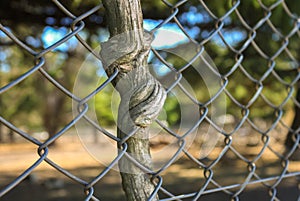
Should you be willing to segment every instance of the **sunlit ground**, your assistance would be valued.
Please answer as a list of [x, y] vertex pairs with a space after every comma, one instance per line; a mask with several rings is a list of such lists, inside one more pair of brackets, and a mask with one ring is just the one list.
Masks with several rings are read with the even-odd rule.
[[[110, 144], [100, 139], [95, 144], [93, 136], [88, 134], [83, 146], [82, 142], [77, 135], [68, 134], [59, 139], [56, 146], [50, 148], [48, 157], [53, 161], [62, 167], [83, 180], [90, 181], [97, 176], [116, 155], [115, 144]], [[0, 199], [4, 201], [19, 200], [29, 201], [45, 200], [49, 201], [60, 200], [83, 200], [85, 197], [82, 186], [68, 178], [43, 161], [33, 172], [31, 177], [23, 181], [19, 185]], [[167, 190], [176, 195], [193, 193], [199, 190], [205, 181], [204, 170], [193, 163], [187, 157], [183, 156], [161, 174], [163, 178], [163, 185]], [[13, 144], [1, 144], [0, 149], [0, 184], [1, 188], [8, 184], [37, 160], [38, 156], [35, 145], [21, 141]], [[212, 168], [214, 174], [213, 177], [220, 185], [225, 186], [239, 184], [243, 183], [249, 174], [247, 163], [236, 158], [232, 151], [228, 151], [226, 155]], [[111, 171], [98, 182], [94, 187], [96, 196], [103, 200], [124, 200], [124, 195], [122, 190], [120, 177], [116, 166]], [[280, 160], [270, 150], [266, 149], [264, 153], [256, 162], [256, 173], [262, 178], [278, 175], [283, 171]], [[277, 196], [282, 200], [297, 200], [300, 193], [297, 187], [298, 182], [295, 176], [282, 180], [278, 188]], [[267, 187], [260, 183], [248, 185], [240, 196], [240, 200], [270, 200]], [[263, 147], [258, 142], [257, 146], [236, 146], [239, 153], [250, 159], [254, 158]], [[230, 200], [229, 196], [221, 191], [204, 194], [199, 200]], [[208, 164], [220, 154], [223, 148], [222, 143], [219, 143], [206, 158], [201, 161], [205, 164]], [[176, 147], [168, 148], [169, 153], [153, 159], [159, 161], [155, 165], [156, 169], [160, 168], [164, 161], [167, 162], [169, 155], [172, 155], [172, 151], [176, 151]], [[300, 161], [290, 161], [288, 168], [288, 172], [300, 172]], [[162, 146], [156, 141], [152, 153], [159, 153], [167, 143], [162, 141]], [[192, 155], [197, 156], [198, 152], [198, 144], [196, 143], [188, 150]], [[277, 149], [282, 149], [282, 144], [273, 142], [272, 148]], [[90, 153], [102, 152], [97, 156], [92, 156], [85, 147], [89, 147]], [[240, 187], [238, 186], [227, 190], [234, 192], [238, 191]], [[272, 186], [277, 180], [272, 180], [264, 184]], [[207, 189], [216, 189], [216, 186], [210, 184]], [[166, 197], [162, 193], [161, 198]]]

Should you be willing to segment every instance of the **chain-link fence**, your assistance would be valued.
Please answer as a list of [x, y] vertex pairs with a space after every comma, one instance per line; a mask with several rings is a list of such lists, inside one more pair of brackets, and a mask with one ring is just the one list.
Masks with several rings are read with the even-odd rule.
[[[157, 14], [159, 19], [153, 20], [149, 30], [158, 38], [162, 31], [167, 31], [164, 38], [153, 45], [149, 60], [152, 65], [153, 74], [164, 84], [168, 93], [166, 108], [173, 104], [172, 100], [177, 98], [172, 115], [158, 118], [154, 129], [160, 132], [152, 142], [151, 151], [155, 152], [162, 143], [170, 148], [157, 153], [164, 156], [157, 168], [148, 173], [156, 187], [152, 197], [158, 193], [161, 200], [211, 200], [215, 199], [250, 200], [299, 200], [299, 177], [300, 173], [299, 150], [299, 124], [299, 66], [300, 18], [292, 11], [298, 2], [290, 3], [283, 0], [275, 1], [237, 1], [211, 2], [183, 0], [171, 3], [167, 1], [160, 2], [160, 11], [169, 15]], [[96, 185], [109, 176], [120, 159], [129, 156], [126, 152], [126, 139], [119, 139], [116, 134], [116, 129], [108, 129], [102, 125], [105, 117], [98, 118], [99, 123], [94, 121], [88, 114], [93, 109], [90, 105], [91, 100], [111, 86], [111, 81], [117, 76], [118, 72], [107, 78], [87, 95], [81, 97], [63, 84], [64, 76], [57, 78], [47, 66], [47, 56], [64, 44], [76, 39], [94, 58], [101, 60], [99, 53], [81, 33], [85, 30], [85, 20], [103, 15], [103, 5], [96, 6], [76, 16], [72, 14], [69, 8], [58, 1], [53, 0], [53, 5], [59, 10], [60, 14], [70, 19], [67, 27], [70, 31], [56, 39], [44, 49], [37, 51], [25, 38], [22, 33], [16, 34], [4, 24], [0, 24], [1, 35], [1, 79], [13, 71], [5, 68], [5, 48], [16, 47], [31, 59], [30, 68], [11, 79], [1, 83], [0, 93], [1, 114], [0, 121], [13, 136], [20, 136], [37, 147], [38, 157], [29, 167], [7, 184], [1, 184], [0, 197], [4, 198], [32, 174], [44, 162], [71, 180], [84, 191], [85, 200], [102, 200]], [[25, 131], [24, 126], [16, 126], [13, 122], [19, 114], [15, 112], [10, 119], [4, 116], [15, 103], [5, 106], [1, 100], [29, 78], [39, 74], [66, 97], [73, 100], [73, 106], [77, 111], [72, 119], [46, 140]], [[66, 135], [80, 120], [97, 131], [100, 137], [115, 145], [117, 151], [117, 143], [122, 149], [89, 179], [80, 176], [75, 172], [63, 167], [50, 156], [53, 150], [49, 147], [58, 139]], [[158, 47], [172, 37], [171, 32], [175, 32], [176, 43]], [[149, 171], [131, 156], [130, 160], [143, 170]], [[100, 145], [96, 151], [106, 154]], [[151, 15], [149, 10], [145, 9], [144, 16]], [[182, 115], [181, 121], [185, 121], [184, 125], [176, 117]], [[116, 189], [111, 189], [110, 193], [112, 197]], [[52, 102], [45, 101], [45, 107]], [[35, 110], [34, 103], [29, 109]], [[104, 33], [99, 32], [99, 40]], [[59, 153], [64, 157], [64, 150]], [[128, 135], [133, 136], [136, 130]], [[7, 162], [2, 160], [1, 166]], [[40, 200], [48, 199], [40, 196]], [[183, 168], [180, 172], [176, 167]], [[166, 113], [173, 111], [166, 109]]]

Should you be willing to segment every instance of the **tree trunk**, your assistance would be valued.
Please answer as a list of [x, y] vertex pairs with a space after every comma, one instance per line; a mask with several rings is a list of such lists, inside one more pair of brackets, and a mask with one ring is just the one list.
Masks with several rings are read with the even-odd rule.
[[[292, 148], [296, 142], [295, 142], [294, 138], [295, 134], [295, 132], [300, 126], [300, 109], [296, 103], [294, 106], [295, 115], [291, 126], [291, 130], [292, 128], [293, 132], [289, 131], [285, 141], [285, 146], [288, 148]], [[299, 104], [300, 102], [300, 91], [299, 86], [300, 88], [300, 81], [297, 85], [297, 89], [296, 100]]]
[[[66, 97], [63, 95], [59, 94], [54, 91], [49, 91], [51, 90], [50, 88], [47, 94], [45, 94], [46, 100], [45, 109], [44, 107], [43, 116], [43, 124], [44, 128], [48, 134], [49, 134], [48, 139], [52, 138], [56, 134], [59, 129], [60, 125], [64, 122], [63, 115], [63, 111], [64, 105], [66, 101]], [[54, 146], [56, 145], [56, 141], [54, 141], [48, 146]]]
[[[106, 14], [108, 26], [110, 33], [110, 39], [101, 45], [101, 56], [108, 75], [109, 77], [118, 69], [118, 76], [114, 79], [113, 84], [120, 94], [121, 98], [118, 114], [118, 137], [125, 140], [131, 132], [137, 129], [138, 131], [124, 142], [128, 145], [127, 153], [146, 168], [151, 170], [151, 158], [149, 144], [149, 126], [159, 113], [164, 103], [166, 96], [165, 91], [161, 85], [149, 72], [147, 64], [147, 58], [152, 40], [152, 35], [143, 30], [142, 17], [142, 13], [139, 0], [102, 0], [103, 4], [106, 10]], [[123, 187], [128, 201], [141, 201], [148, 200], [155, 189], [155, 185], [151, 182], [151, 175], [147, 174], [127, 158], [129, 157], [123, 157], [119, 162], [119, 169], [121, 174]], [[157, 194], [153, 200], [158, 200]], [[119, 148], [123, 145], [119, 143]]]
[[3, 128], [2, 130], [3, 126], [1, 122], [0, 123], [0, 143], [4, 142], [3, 137]]
[[[0, 143], [4, 142], [3, 137], [3, 125], [1, 121], [0, 123]], [[0, 105], [2, 108], [2, 99], [1, 98], [3, 97], [0, 97]], [[0, 84], [2, 84], [1, 82]]]

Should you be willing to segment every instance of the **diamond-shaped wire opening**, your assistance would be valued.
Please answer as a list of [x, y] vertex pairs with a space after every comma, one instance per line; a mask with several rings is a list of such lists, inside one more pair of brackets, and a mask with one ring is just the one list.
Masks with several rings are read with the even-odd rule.
[[242, 70], [238, 69], [229, 77], [229, 81], [228, 84], [226, 88], [228, 91], [232, 100], [233, 101], [238, 103], [238, 104], [247, 106], [253, 102], [254, 100], [254, 103], [256, 99], [259, 94], [259, 87], [260, 87], [257, 82], [253, 82], [256, 80], [253, 80], [246, 74]]
[[[252, 128], [253, 129], [258, 132], [266, 134], [268, 132], [274, 128], [278, 123], [281, 119], [282, 115], [282, 110], [278, 110], [276, 107], [272, 107], [272, 105], [268, 104], [263, 98], [259, 97], [255, 103], [250, 107], [250, 111], [249, 116], [247, 120], [250, 124]], [[265, 121], [260, 120], [264, 117]], [[262, 111], [261, 108], [265, 108]]]
[[[272, 13], [268, 21], [269, 26], [273, 29], [274, 32], [280, 33], [281, 36], [287, 36], [293, 30], [295, 25], [294, 26], [295, 19], [291, 18], [289, 14], [285, 11], [284, 5], [282, 3], [278, 3], [281, 1], [276, 1], [277, 5], [275, 4], [268, 6], [267, 10], [270, 10]], [[278, 36], [278, 34], [272, 39], [276, 40]], [[280, 19], [278, 19], [279, 17], [280, 15]]]
[[244, 74], [249, 77], [249, 79], [253, 80], [254, 81], [263, 81], [271, 73], [275, 66], [275, 65], [270, 62], [264, 58], [261, 57], [254, 47], [250, 45], [248, 48], [243, 51], [243, 59], [241, 67], [240, 67]]
[[[203, 175], [203, 169], [200, 169], [198, 165], [194, 163], [191, 162], [186, 156], [182, 157], [178, 160], [173, 163], [169, 168], [162, 173], [162, 175], [164, 179], [163, 187], [168, 190], [175, 195], [185, 194], [189, 194], [198, 191], [199, 187], [203, 186], [205, 182], [205, 179]], [[187, 185], [182, 186], [182, 185], [178, 186], [179, 183], [182, 183], [183, 180]], [[164, 196], [162, 193], [162, 198], [164, 198]]]
[[280, 153], [277, 152], [270, 147], [275, 146], [276, 146], [277, 142], [274, 142], [274, 139], [270, 139], [269, 137], [265, 137], [264, 139], [268, 139], [268, 141], [266, 141], [268, 147], [267, 147], [261, 155], [261, 157], [256, 161], [257, 166], [256, 170], [255, 175], [256, 180], [271, 178], [274, 178], [266, 182], [267, 186], [277, 185], [277, 182], [280, 182], [282, 175], [286, 174], [286, 169], [287, 171], [288, 166], [282, 159]]
[[[249, 174], [248, 167], [248, 163], [239, 156], [229, 148], [229, 149], [218, 162], [217, 164], [213, 166], [214, 174], [213, 179], [222, 186], [224, 186], [236, 184], [242, 184], [250, 173]], [[230, 180], [226, 178], [225, 174], [223, 173], [230, 171]]]
[[[206, 121], [215, 129], [220, 133], [226, 136], [234, 134], [234, 132], [240, 128], [246, 120], [247, 117], [249, 113], [249, 109], [243, 109], [229, 98], [226, 95], [226, 103], [227, 107], [224, 113], [226, 110], [226, 114], [222, 114], [215, 116], [212, 112], [212, 117], [208, 116], [206, 117]], [[212, 108], [213, 111], [217, 108]]]
[[278, 108], [281, 106], [284, 106], [287, 100], [293, 95], [295, 90], [294, 87], [290, 87], [277, 80], [273, 75], [270, 75], [263, 83], [263, 87], [261, 95], [261, 98], [263, 98], [265, 102], [271, 106], [271, 107]]
[[[265, 12], [265, 10], [256, 4], [259, 2], [241, 1], [240, 2], [238, 9], [235, 9], [235, 13], [236, 13], [239, 20], [247, 30], [254, 30], [261, 26], [269, 17], [268, 14], [266, 17]], [[250, 18], [245, 18], [245, 16], [253, 16]], [[255, 12], [255, 15], [252, 14]]]
[[[274, 32], [270, 27], [269, 25], [265, 24], [259, 28], [256, 32], [256, 36], [254, 40], [253, 45], [255, 45], [256, 50], [259, 52], [262, 57], [269, 58], [276, 58], [284, 49], [288, 44], [288, 41], [284, 38], [278, 37], [278, 36], [278, 34], [274, 33]], [[267, 40], [269, 39], [269, 35], [273, 35], [274, 39], [275, 37], [276, 39], [272, 40]], [[263, 43], [260, 41], [268, 41], [268, 43]], [[276, 36], [277, 37], [279, 38], [277, 40]]]
[[261, 154], [264, 150], [265, 149], [265, 145], [262, 141], [262, 134], [258, 132], [253, 130], [252, 126], [249, 123], [245, 122], [241, 128], [235, 132], [234, 136], [234, 140], [232, 144], [232, 146], [241, 156], [246, 161], [250, 162], [254, 162], [258, 159], [259, 159]]

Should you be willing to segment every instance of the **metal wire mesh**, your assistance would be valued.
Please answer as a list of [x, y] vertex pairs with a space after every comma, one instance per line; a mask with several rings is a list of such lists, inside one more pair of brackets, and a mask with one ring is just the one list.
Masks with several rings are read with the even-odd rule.
[[[282, 119], [286, 114], [285, 107], [289, 101], [297, 108], [299, 104], [295, 94], [300, 75], [298, 71], [299, 65], [298, 54], [290, 50], [291, 41], [299, 43], [300, 36], [299, 25], [300, 19], [297, 15], [292, 13], [284, 0], [276, 1], [269, 6], [258, 0], [257, 4], [261, 11], [261, 15], [257, 14], [259, 19], [253, 24], [243, 17], [240, 8], [241, 1], [233, 1], [230, 7], [221, 14], [216, 13], [203, 1], [191, 1], [183, 0], [173, 4], [166, 1], [162, 1], [171, 14], [150, 31], [156, 33], [170, 22], [174, 23], [197, 49], [196, 53], [185, 64], [175, 68], [173, 63], [168, 60], [162, 51], [152, 48], [153, 57], [178, 76], [170, 85], [167, 90], [170, 95], [173, 88], [178, 87], [193, 104], [199, 107], [200, 115], [195, 124], [184, 134], [179, 134], [157, 119], [157, 124], [177, 143], [176, 152], [156, 171], [150, 170], [151, 177], [156, 186], [154, 194], [159, 192], [162, 200], [181, 200], [185, 199], [200, 200], [205, 195], [221, 192], [227, 195], [233, 200], [239, 200], [244, 191], [252, 185], [260, 184], [269, 194], [268, 200], [280, 200], [279, 186], [288, 178], [294, 178], [298, 187], [300, 171], [299, 167], [294, 171], [290, 171], [291, 157], [299, 148], [300, 137], [298, 128], [292, 128]], [[46, 60], [45, 56], [62, 44], [75, 37], [95, 58], [100, 59], [98, 55], [79, 34], [85, 27], [84, 20], [101, 9], [102, 5], [97, 6], [79, 16], [74, 15], [58, 1], [52, 1], [63, 14], [72, 19], [69, 33], [62, 37], [56, 42], [41, 51], [34, 50], [4, 26], [0, 23], [0, 30], [9, 38], [11, 43], [16, 45], [31, 56], [33, 63], [29, 70], [0, 88], [0, 95], [4, 96], [27, 78], [39, 73], [66, 96], [73, 99], [78, 110], [78, 114], [58, 132], [46, 141], [41, 141], [14, 125], [11, 121], [0, 116], [0, 122], [17, 135], [36, 145], [39, 157], [34, 163], [10, 183], [2, 188], [0, 192], [0, 198], [16, 187], [44, 161], [53, 168], [72, 180], [86, 192], [86, 200], [101, 200], [94, 185], [104, 178], [122, 157], [130, 157], [126, 152], [126, 139], [118, 139], [115, 134], [94, 122], [86, 115], [89, 110], [88, 101], [107, 87], [118, 73], [117, 72], [86, 97], [79, 97], [62, 85], [58, 80], [54, 79], [44, 66]], [[122, 149], [103, 171], [90, 180], [80, 178], [68, 170], [63, 168], [49, 157], [49, 146], [76, 124], [79, 120], [83, 120], [116, 143], [121, 144]], [[203, 54], [205, 49], [215, 62], [219, 57], [208, 45], [216, 41], [229, 52], [226, 56], [231, 60], [226, 70], [222, 70], [222, 66], [217, 66], [218, 70], [208, 63], [211, 72], [220, 80], [220, 85], [215, 94], [204, 101], [196, 98], [180, 82], [183, 75], [192, 66], [195, 59], [201, 58], [205, 61]], [[184, 155], [191, 164], [201, 170], [203, 175], [197, 191], [176, 193], [164, 185], [164, 175], [174, 163], [179, 155]], [[218, 145], [219, 149], [217, 156], [209, 158], [211, 160], [200, 159], [187, 148], [187, 139], [195, 129], [208, 124], [223, 141]], [[211, 30], [199, 40], [190, 35], [178, 16], [183, 8], [191, 7], [192, 5], [202, 9], [206, 14]], [[232, 108], [235, 121], [228, 130], [220, 126], [210, 117], [211, 105], [221, 94], [225, 94], [227, 100]], [[228, 157], [229, 151], [235, 159], [242, 162], [242, 167], [232, 167], [233, 171], [244, 168], [244, 179], [238, 183], [230, 184], [222, 183], [216, 176], [219, 172], [224, 175], [228, 174], [228, 182], [231, 174], [221, 171], [226, 164], [220, 162]], [[259, 137], [258, 150], [252, 157], [245, 156], [243, 149], [247, 149], [247, 141], [239, 141], [244, 131], [243, 127], [248, 127], [252, 133]], [[278, 133], [280, 128], [293, 134], [294, 144], [284, 151], [273, 147], [273, 134]], [[227, 28], [229, 18], [236, 21], [243, 30], [244, 35], [243, 42], [236, 46], [231, 43], [226, 35], [226, 30], [235, 28]], [[272, 22], [272, 14], [279, 6], [291, 21], [289, 33], [284, 33]], [[272, 117], [265, 129], [251, 116], [253, 109], [263, 110], [270, 107], [274, 112]], [[260, 171], [269, 167], [261, 165], [260, 161], [267, 152], [275, 156], [276, 162], [267, 165], [279, 166], [277, 173], [262, 175]], [[271, 35], [267, 36], [268, 40], [278, 44], [278, 49], [265, 50], [256, 42], [266, 27], [270, 30]], [[264, 93], [264, 89], [270, 89], [279, 83], [285, 90], [286, 94], [282, 94], [282, 98], [278, 104]], [[278, 61], [284, 54], [286, 64], [291, 66], [291, 77], [289, 81], [282, 77], [278, 68]], [[246, 100], [240, 100], [235, 97], [234, 89], [245, 82], [250, 82], [253, 88], [246, 91]], [[261, 68], [261, 74], [257, 74], [247, 68], [245, 63], [246, 59], [257, 61], [257, 68]], [[231, 80], [238, 79], [234, 74], [238, 72], [241, 77], [236, 86], [232, 87]], [[279, 133], [277, 141], [282, 144], [286, 136], [284, 133]], [[131, 158], [132, 162], [145, 171], [149, 171], [135, 160]], [[250, 55], [249, 48], [255, 53]], [[134, 135], [136, 131], [133, 131], [129, 136]], [[239, 140], [238, 146], [234, 143]], [[298, 199], [300, 199], [298, 188]]]

